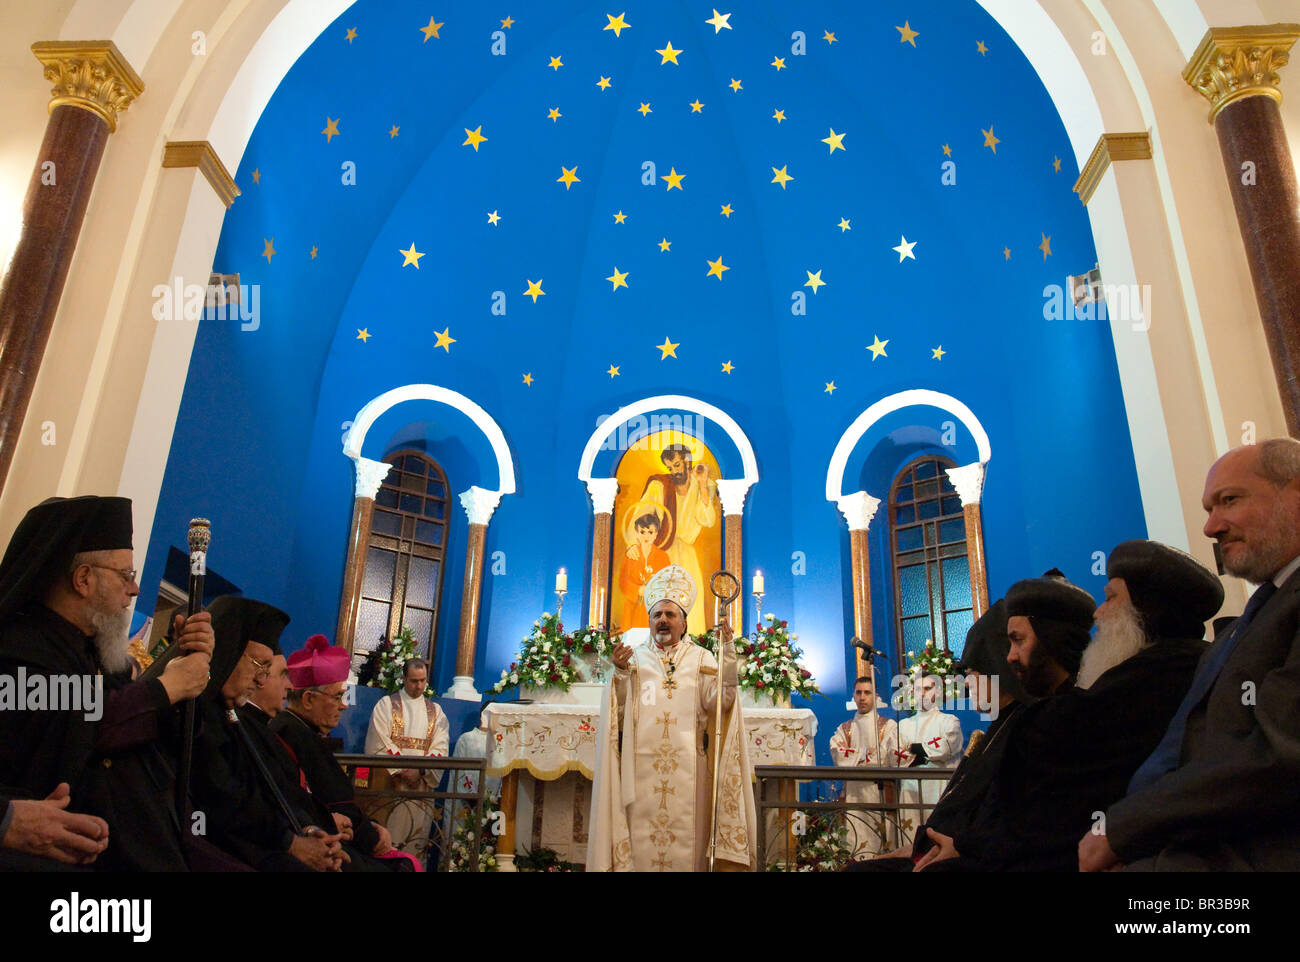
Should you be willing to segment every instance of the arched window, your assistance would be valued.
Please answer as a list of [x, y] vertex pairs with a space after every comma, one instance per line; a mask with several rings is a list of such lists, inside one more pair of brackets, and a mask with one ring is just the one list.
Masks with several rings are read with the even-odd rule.
[[383, 459], [393, 465], [376, 496], [369, 530], [364, 548], [364, 566], [353, 651], [373, 649], [381, 637], [392, 637], [405, 625], [413, 629], [417, 654], [432, 659], [448, 530], [448, 486], [443, 470], [431, 457], [417, 450], [398, 450]]
[[966, 633], [973, 622], [970, 569], [964, 517], [960, 498], [943, 469], [956, 466], [953, 461], [929, 454], [910, 463], [898, 474], [890, 490], [889, 513], [895, 592], [897, 654], [899, 671], [907, 670], [906, 652], [919, 653], [929, 639], [957, 659], [963, 649]]

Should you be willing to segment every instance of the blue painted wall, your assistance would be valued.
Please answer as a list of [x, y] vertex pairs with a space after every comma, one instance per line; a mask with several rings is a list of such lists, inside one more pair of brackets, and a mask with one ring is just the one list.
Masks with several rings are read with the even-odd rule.
[[[1071, 189], [1077, 174], [1064, 128], [1035, 73], [1004, 32], [972, 0], [885, 10], [852, 2], [748, 3], [717, 33], [690, 2], [632, 3], [616, 37], [599, 5], [562, 1], [524, 12], [508, 27], [468, 0], [441, 5], [439, 36], [424, 40], [425, 8], [362, 0], [322, 34], [291, 69], [261, 117], [236, 174], [243, 193], [228, 214], [212, 269], [260, 286], [260, 327], [214, 320], [201, 323], [143, 574], [146, 598], [156, 588], [168, 544], [182, 544], [188, 519], [199, 512], [213, 519], [212, 565], [247, 592], [289, 610], [288, 649], [335, 625], [354, 490], [351, 462], [340, 453], [345, 426], [369, 399], [403, 383], [437, 383], [484, 406], [506, 433], [519, 489], [502, 500], [487, 532], [487, 553], [504, 552], [504, 574], [486, 574], [475, 678], [490, 686], [539, 612], [552, 609], [555, 569], [571, 572], [567, 612], [585, 611], [591, 525], [589, 498], [576, 476], [580, 452], [601, 416], [648, 395], [686, 393], [728, 411], [754, 443], [761, 477], [746, 502], [744, 568], [766, 573], [766, 609], [791, 622], [827, 697], [818, 700], [820, 761], [830, 726], [843, 717], [852, 675], [847, 527], [824, 493], [827, 462], [840, 435], [871, 402], [901, 390], [926, 387], [961, 398], [981, 421], [993, 444], [983, 504], [991, 597], [1055, 564], [1099, 596], [1090, 554], [1146, 533], [1108, 323], [1043, 320], [1044, 288], [1096, 264], [1086, 212]], [[422, 401], [390, 410], [367, 434], [366, 457], [417, 443], [443, 464], [453, 492], [499, 485], [491, 448], [459, 412]], [[882, 420], [855, 449], [845, 480], [884, 498], [895, 472], [940, 434], [944, 412], [917, 407]], [[454, 510], [433, 681], [444, 690], [453, 671], [467, 521]], [[876, 644], [889, 651], [893, 604], [883, 511], [871, 531]], [[738, 476], [738, 459], [715, 425], [705, 429], [727, 472]], [[962, 465], [975, 459], [973, 440], [959, 430], [955, 449], [936, 447]], [[941, 183], [948, 144], [957, 184]], [[472, 150], [464, 131], [480, 127], [487, 140]], [[913, 259], [899, 260], [900, 237], [916, 243]], [[682, 51], [676, 64], [660, 62], [666, 43]], [[666, 189], [669, 170], [685, 174], [681, 190]], [[823, 143], [830, 130], [844, 134], [842, 151]], [[877, 337], [889, 343], [879, 359], [865, 349]], [[545, 294], [534, 301], [521, 293], [539, 279]], [[794, 552], [806, 557], [806, 575], [792, 574]], [[494, 30], [505, 36], [505, 54], [492, 55]], [[784, 189], [771, 178], [782, 166], [793, 178]], [[807, 34], [804, 54], [791, 51], [797, 30]], [[707, 272], [719, 257], [729, 269], [719, 278]], [[575, 164], [579, 183], [556, 183]], [[901, 43], [904, 18], [919, 35]], [[664, 338], [680, 345], [661, 361]], [[403, 266], [411, 244], [424, 256]], [[625, 289], [606, 279], [627, 271]], [[597, 463], [612, 474], [614, 452]]]

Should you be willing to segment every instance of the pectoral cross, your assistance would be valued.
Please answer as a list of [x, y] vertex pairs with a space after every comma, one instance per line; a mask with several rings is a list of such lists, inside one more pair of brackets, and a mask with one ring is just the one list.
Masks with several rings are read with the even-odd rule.
[[667, 810], [667, 804], [666, 799], [669, 794], [676, 795], [675, 787], [670, 786], [666, 778], [655, 788], [652, 791], [660, 796], [660, 810]]
[[670, 662], [667, 667], [667, 673], [663, 685], [667, 699], [671, 700], [673, 696], [673, 692], [679, 687], [674, 678], [675, 668], [676, 666]]

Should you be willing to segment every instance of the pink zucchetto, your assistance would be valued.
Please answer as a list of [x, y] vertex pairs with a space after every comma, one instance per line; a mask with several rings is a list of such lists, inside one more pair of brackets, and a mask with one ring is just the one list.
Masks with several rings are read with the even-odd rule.
[[343, 647], [331, 645], [325, 635], [317, 634], [310, 637], [303, 648], [288, 657], [287, 666], [290, 683], [294, 689], [301, 690], [345, 681], [349, 674], [351, 657]]

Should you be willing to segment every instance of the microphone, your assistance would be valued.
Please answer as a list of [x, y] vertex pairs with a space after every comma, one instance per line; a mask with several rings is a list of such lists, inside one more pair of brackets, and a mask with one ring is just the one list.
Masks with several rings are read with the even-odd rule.
[[867, 661], [882, 657], [878, 651], [871, 645], [855, 636], [851, 640], [851, 645], [856, 648], [860, 649], [863, 653], [862, 658]]

